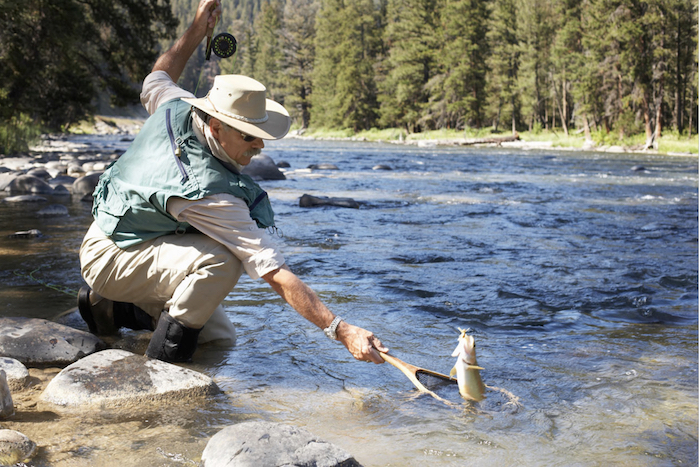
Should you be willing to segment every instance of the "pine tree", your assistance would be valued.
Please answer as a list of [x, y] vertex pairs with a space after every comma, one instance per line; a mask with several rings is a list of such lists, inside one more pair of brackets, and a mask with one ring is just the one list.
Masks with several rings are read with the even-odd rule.
[[432, 79], [428, 88], [431, 92], [431, 104], [425, 110], [421, 121], [432, 120], [435, 127], [447, 127], [454, 128], [471, 126], [480, 127], [484, 118], [487, 60], [489, 50], [486, 36], [487, 32], [489, 11], [485, 0], [447, 0], [440, 10], [443, 35], [436, 68], [440, 72]]
[[509, 117], [512, 133], [515, 134], [520, 117], [520, 100], [517, 86], [520, 61], [520, 50], [517, 33], [518, 15], [517, 0], [494, 0], [491, 6], [492, 10], [490, 17], [487, 38], [491, 46], [491, 52], [488, 59], [488, 66], [489, 72], [487, 77], [488, 87], [487, 97], [493, 121], [493, 129], [497, 132], [501, 119]]
[[423, 112], [429, 101], [429, 94], [426, 90], [426, 85], [435, 74], [441, 30], [439, 26], [439, 12], [436, 0], [389, 0], [387, 4], [387, 12], [384, 42], [387, 50], [386, 66], [386, 77], [383, 82], [380, 99], [381, 122], [383, 126], [402, 126], [410, 133], [420, 129]]
[[374, 77], [373, 63], [380, 45], [377, 26], [379, 22], [378, 15], [371, 0], [323, 0], [317, 16], [316, 54], [314, 66], [311, 121], [314, 126], [325, 127], [348, 128], [355, 130], [371, 128], [376, 122], [376, 111], [377, 93]]
[[254, 28], [255, 34], [254, 38], [255, 58], [252, 77], [263, 83], [267, 88], [267, 97], [284, 104], [282, 67], [283, 53], [281, 36], [282, 32], [282, 4], [276, 0], [272, 0], [264, 2], [260, 14], [256, 17]]
[[316, 33], [315, 18], [318, 8], [318, 0], [288, 0], [284, 10], [283, 48], [284, 54], [284, 86], [286, 97], [285, 102], [291, 116], [300, 124], [303, 129], [307, 128], [310, 122], [310, 105], [311, 101], [313, 65], [315, 56], [314, 38]]

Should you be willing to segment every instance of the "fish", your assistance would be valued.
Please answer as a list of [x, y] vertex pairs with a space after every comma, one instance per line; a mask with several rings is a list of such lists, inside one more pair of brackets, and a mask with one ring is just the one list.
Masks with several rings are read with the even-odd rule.
[[480, 372], [483, 368], [477, 365], [474, 337], [466, 334], [466, 330], [459, 329], [461, 333], [458, 342], [457, 346], [452, 354], [453, 357], [458, 357], [456, 362], [450, 373], [451, 377], [457, 376], [457, 380], [460, 394], [465, 400], [482, 401], [485, 397], [485, 386], [481, 379]]

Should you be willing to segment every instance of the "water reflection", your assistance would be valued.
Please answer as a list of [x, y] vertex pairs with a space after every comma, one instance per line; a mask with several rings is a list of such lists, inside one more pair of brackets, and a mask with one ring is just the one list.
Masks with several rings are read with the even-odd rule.
[[[300, 425], [353, 453], [366, 466], [561, 465], [697, 465], [698, 158], [645, 155], [509, 151], [498, 149], [420, 148], [389, 145], [286, 140], [266, 145], [269, 156], [291, 164], [285, 181], [265, 182], [284, 236], [279, 239], [291, 268], [304, 278], [336, 313], [377, 333], [399, 358], [419, 366], [449, 374], [460, 326], [474, 334], [485, 384], [511, 392], [522, 404], [516, 407], [494, 389], [482, 404], [466, 404], [452, 394], [444, 394], [457, 408], [418, 394], [396, 368], [359, 363], [298, 316], [262, 282], [244, 278], [226, 300], [226, 310], [239, 331], [236, 349], [202, 348], [194, 368], [213, 376], [225, 393], [200, 411], [177, 410], [157, 415], [118, 414], [92, 423], [61, 421], [44, 454], [58, 465], [110, 465], [109, 455], [125, 455], [132, 465], [181, 465], [196, 461], [209, 436], [225, 425], [251, 417]], [[3, 234], [37, 227], [47, 235], [31, 242], [0, 237], [3, 264], [0, 291], [3, 315], [51, 317], [73, 305], [73, 298], [49, 285], [76, 290], [80, 285], [76, 251], [90, 218], [88, 204], [66, 199], [70, 218], [43, 219], [34, 216], [35, 208], [0, 204]], [[297, 199], [303, 194], [355, 198], [361, 209], [300, 209]], [[339, 166], [338, 171], [310, 171], [308, 165], [328, 162]], [[371, 170], [377, 164], [390, 165], [391, 171]], [[73, 432], [70, 448], [59, 446]]]

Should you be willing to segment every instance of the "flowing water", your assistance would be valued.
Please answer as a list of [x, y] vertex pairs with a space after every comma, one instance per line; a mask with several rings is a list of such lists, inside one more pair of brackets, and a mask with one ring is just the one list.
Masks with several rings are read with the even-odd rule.
[[[109, 465], [184, 465], [195, 464], [208, 438], [226, 425], [249, 419], [263, 419], [301, 426], [349, 451], [365, 466], [498, 466], [698, 465], [698, 157], [482, 148], [414, 147], [374, 143], [286, 140], [268, 143], [265, 152], [276, 161], [288, 161], [287, 180], [261, 183], [270, 195], [283, 236], [278, 240], [292, 270], [305, 280], [334, 312], [376, 334], [401, 360], [439, 372], [449, 373], [460, 327], [474, 336], [488, 399], [479, 403], [464, 403], [453, 387], [439, 392], [450, 404], [419, 394], [396, 367], [355, 362], [346, 350], [296, 314], [263, 282], [243, 278], [224, 304], [240, 336], [234, 349], [201, 348], [193, 368], [212, 376], [224, 392], [204, 407], [73, 418], [46, 413], [18, 426], [29, 436], [40, 420], [57, 433], [47, 438], [35, 465]], [[0, 204], [1, 315], [51, 318], [74, 305], [73, 293], [81, 285], [76, 252], [90, 220], [88, 203], [63, 198], [71, 217], [37, 219], [31, 208]], [[299, 208], [297, 199], [303, 194], [355, 198], [361, 208]], [[32, 228], [42, 229], [46, 236], [33, 240], [8, 239], [6, 234]], [[85, 141], [112, 149], [129, 144], [104, 137]], [[334, 163], [340, 170], [308, 170], [309, 164]], [[379, 163], [393, 170], [372, 170]]]

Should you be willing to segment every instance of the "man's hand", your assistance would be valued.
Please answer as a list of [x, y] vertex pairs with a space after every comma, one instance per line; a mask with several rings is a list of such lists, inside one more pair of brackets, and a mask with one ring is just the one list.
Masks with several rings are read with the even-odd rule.
[[165, 71], [171, 78], [175, 82], [177, 82], [188, 61], [196, 49], [204, 38], [209, 27], [213, 28], [218, 18], [221, 14], [221, 0], [200, 0], [193, 23], [190, 26], [180, 38], [175, 42], [171, 48], [158, 58], [151, 72], [160, 71]]
[[356, 360], [371, 362], [378, 364], [384, 363], [383, 358], [379, 355], [378, 351], [387, 353], [389, 349], [383, 346], [380, 340], [371, 332], [345, 322], [341, 321], [336, 331], [337, 338], [350, 352]]

